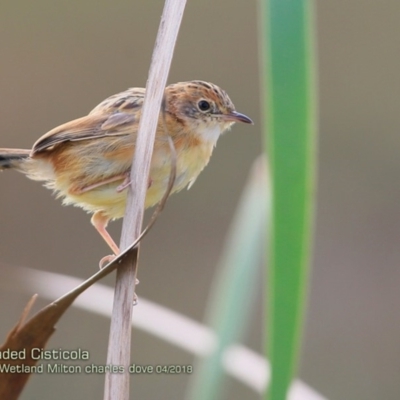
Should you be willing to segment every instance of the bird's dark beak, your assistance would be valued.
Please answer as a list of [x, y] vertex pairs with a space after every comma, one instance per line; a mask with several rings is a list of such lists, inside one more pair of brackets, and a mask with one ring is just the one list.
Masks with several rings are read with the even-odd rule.
[[235, 111], [232, 111], [227, 114], [225, 114], [223, 118], [227, 121], [237, 122], [241, 122], [250, 124], [254, 124], [252, 120], [250, 118], [243, 114]]

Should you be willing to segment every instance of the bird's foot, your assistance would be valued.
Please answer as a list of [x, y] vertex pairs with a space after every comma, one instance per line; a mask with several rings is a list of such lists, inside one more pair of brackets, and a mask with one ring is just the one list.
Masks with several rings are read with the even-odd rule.
[[99, 267], [100, 271], [102, 269], [108, 264], [115, 259], [116, 255], [112, 254], [114, 255], [110, 255], [104, 256], [100, 261], [99, 263]]

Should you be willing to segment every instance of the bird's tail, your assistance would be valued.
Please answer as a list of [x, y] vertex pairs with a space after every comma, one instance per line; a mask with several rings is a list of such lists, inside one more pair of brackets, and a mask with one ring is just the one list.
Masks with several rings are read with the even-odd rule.
[[20, 167], [24, 160], [28, 159], [30, 154], [30, 150], [20, 149], [4, 149], [0, 148], [0, 170], [11, 169], [15, 169], [20, 170]]

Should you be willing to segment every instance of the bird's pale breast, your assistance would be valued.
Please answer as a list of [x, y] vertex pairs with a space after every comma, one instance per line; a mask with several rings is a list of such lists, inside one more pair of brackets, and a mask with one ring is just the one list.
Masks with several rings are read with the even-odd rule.
[[[86, 156], [82, 155], [79, 165], [74, 172], [74, 161], [76, 165], [76, 152], [71, 150], [71, 162], [67, 161], [69, 152], [64, 148], [61, 156], [66, 160], [62, 164], [58, 159], [57, 166], [64, 165], [63, 171], [57, 171], [57, 179], [48, 186], [56, 190], [60, 197], [64, 197], [64, 204], [74, 204], [90, 212], [101, 210], [112, 219], [120, 218], [124, 215], [126, 203], [127, 191], [118, 192], [117, 187], [124, 181], [123, 177], [117, 181], [102, 185], [88, 191], [80, 192], [79, 187], [93, 185], [94, 171], [112, 171], [108, 176], [98, 176], [94, 179], [101, 181], [113, 175], [117, 175], [129, 171], [131, 160], [133, 156], [133, 145], [130, 146], [119, 146], [120, 154], [116, 157], [115, 150], [111, 153], [114, 157], [107, 157], [106, 151], [100, 158], [98, 151], [95, 157]], [[177, 156], [176, 175], [175, 182], [172, 192], [178, 192], [194, 181], [207, 164], [212, 153], [213, 145], [207, 141], [185, 140], [174, 140]], [[150, 168], [150, 180], [145, 203], [146, 208], [153, 206], [160, 201], [166, 191], [171, 171], [171, 155], [169, 147], [165, 142], [156, 142]], [[85, 181], [85, 176], [90, 177], [92, 181]], [[87, 171], [83, 176], [82, 171]]]

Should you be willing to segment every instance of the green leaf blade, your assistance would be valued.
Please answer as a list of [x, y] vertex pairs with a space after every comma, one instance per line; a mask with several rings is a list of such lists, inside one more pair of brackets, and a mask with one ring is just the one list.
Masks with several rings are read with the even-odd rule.
[[272, 197], [271, 238], [269, 260], [269, 339], [267, 345], [272, 368], [271, 383], [269, 391], [270, 400], [285, 400], [295, 372], [299, 351], [306, 297], [309, 270], [312, 229], [312, 212], [314, 204], [313, 194], [315, 177], [315, 84], [312, 18], [312, 1], [293, 1], [270, 0], [263, 3], [263, 48], [265, 56], [265, 80], [268, 85], [267, 98], [268, 106], [268, 135], [266, 139], [271, 165]]

